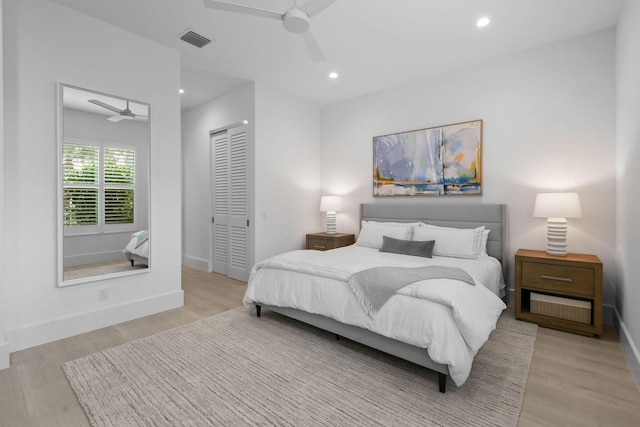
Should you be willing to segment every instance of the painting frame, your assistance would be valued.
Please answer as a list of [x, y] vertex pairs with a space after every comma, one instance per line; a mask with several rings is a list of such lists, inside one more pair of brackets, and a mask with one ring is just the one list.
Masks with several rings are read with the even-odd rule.
[[483, 196], [482, 171], [483, 119], [469, 121], [378, 136], [373, 136], [373, 197], [412, 196], [443, 196], [452, 195]]

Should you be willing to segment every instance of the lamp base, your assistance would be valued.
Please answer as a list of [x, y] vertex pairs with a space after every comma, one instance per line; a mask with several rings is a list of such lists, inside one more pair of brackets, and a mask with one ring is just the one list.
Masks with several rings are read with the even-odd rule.
[[336, 234], [336, 212], [333, 212], [329, 211], [327, 212], [326, 213], [326, 233], [329, 234]]
[[567, 242], [566, 238], [567, 232], [567, 220], [564, 218], [548, 218], [547, 225], [547, 254], [554, 256], [567, 256]]

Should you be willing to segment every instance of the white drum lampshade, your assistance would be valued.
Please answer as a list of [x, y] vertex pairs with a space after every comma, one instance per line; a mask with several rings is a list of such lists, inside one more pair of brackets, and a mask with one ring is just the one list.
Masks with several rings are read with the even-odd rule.
[[340, 196], [322, 196], [321, 198], [320, 211], [326, 212], [326, 230], [327, 234], [336, 234], [336, 212], [342, 210], [342, 204]]
[[534, 217], [541, 217], [548, 218], [547, 223], [547, 253], [556, 256], [566, 256], [567, 252], [567, 218], [582, 218], [582, 212], [579, 197], [577, 193], [537, 193], [533, 214]]

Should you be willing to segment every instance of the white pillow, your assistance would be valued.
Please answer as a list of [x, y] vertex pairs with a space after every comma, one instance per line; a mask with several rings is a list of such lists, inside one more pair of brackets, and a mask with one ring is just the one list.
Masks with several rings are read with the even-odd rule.
[[392, 238], [404, 240], [411, 240], [413, 227], [412, 226], [416, 224], [408, 223], [387, 222], [365, 221], [363, 220], [359, 235], [355, 245], [379, 249], [383, 246], [383, 236], [387, 236]]
[[441, 256], [474, 259], [481, 254], [481, 250], [483, 235], [485, 230], [484, 226], [473, 229], [467, 229], [447, 227], [440, 227], [422, 223], [418, 227], [414, 227], [413, 232], [413, 240], [435, 240], [435, 245], [433, 251], [433, 256]]
[[482, 256], [488, 256], [487, 250], [487, 246], [488, 238], [490, 231], [489, 229], [485, 229], [483, 232], [479, 255]]

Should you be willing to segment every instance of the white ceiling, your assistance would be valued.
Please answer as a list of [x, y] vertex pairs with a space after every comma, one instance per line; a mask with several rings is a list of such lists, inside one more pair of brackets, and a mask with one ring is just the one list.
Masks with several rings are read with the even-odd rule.
[[[300, 35], [287, 32], [280, 23], [274, 20], [205, 8], [200, 0], [51, 0], [178, 50], [182, 56], [183, 111], [255, 80], [281, 91], [319, 105], [330, 104], [465, 67], [545, 44], [614, 26], [623, 0], [339, 0], [311, 20], [311, 29], [326, 58], [323, 62], [313, 62]], [[282, 12], [293, 6], [294, 0], [224, 0], [229, 2]], [[201, 49], [196, 48], [178, 39], [187, 28], [215, 41]], [[480, 30], [474, 23], [482, 15], [490, 16], [492, 23]], [[334, 70], [341, 74], [337, 80], [330, 80], [327, 73]]]

